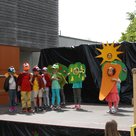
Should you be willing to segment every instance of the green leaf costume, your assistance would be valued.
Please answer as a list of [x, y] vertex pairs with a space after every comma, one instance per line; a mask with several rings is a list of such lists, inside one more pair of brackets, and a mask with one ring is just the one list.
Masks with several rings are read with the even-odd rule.
[[[68, 83], [67, 82], [65, 78], [68, 74], [68, 69], [65, 65], [58, 63], [55, 64], [59, 65], [58, 73], [57, 74], [57, 78], [59, 78], [59, 83], [62, 90], [64, 86], [64, 85]], [[48, 72], [52, 75], [52, 66], [50, 65], [46, 68], [48, 68]]]
[[86, 74], [84, 73], [86, 73], [86, 69], [85, 65], [79, 62], [77, 62], [77, 63], [69, 65], [68, 72], [69, 72], [69, 76], [68, 80], [69, 78], [69, 83], [72, 83], [84, 81], [85, 79]]

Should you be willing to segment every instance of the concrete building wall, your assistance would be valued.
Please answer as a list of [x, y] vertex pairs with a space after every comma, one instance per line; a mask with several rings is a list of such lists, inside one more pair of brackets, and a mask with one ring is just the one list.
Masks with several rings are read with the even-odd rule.
[[36, 49], [40, 49], [52, 47], [57, 47], [58, 45], [58, 0], [1, 0], [0, 3], [0, 44], [17, 46], [22, 47], [28, 47], [32, 50]]
[[64, 36], [59, 36], [59, 47], [67, 47], [78, 46], [82, 44], [90, 44], [99, 43], [94, 41], [88, 40], [87, 40], [76, 38]]
[[32, 68], [36, 65], [38, 65], [39, 60], [40, 52], [21, 52], [20, 57], [20, 71], [24, 70], [22, 68], [23, 63], [27, 61], [27, 63], [28, 61], [31, 67], [30, 73], [31, 71], [32, 73]]

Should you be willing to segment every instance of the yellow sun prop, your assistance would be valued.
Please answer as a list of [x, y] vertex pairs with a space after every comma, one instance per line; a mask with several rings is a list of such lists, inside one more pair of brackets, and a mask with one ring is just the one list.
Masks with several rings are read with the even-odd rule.
[[103, 58], [103, 62], [102, 60], [101, 65], [105, 62], [108, 61], [110, 62], [116, 60], [121, 60], [117, 55], [122, 53], [124, 53], [116, 50], [120, 47], [120, 45], [115, 47], [114, 48], [114, 44], [113, 42], [110, 46], [107, 42], [106, 46], [105, 44], [101, 44], [103, 45], [103, 49], [96, 48], [97, 50], [101, 52], [102, 53], [95, 58]]

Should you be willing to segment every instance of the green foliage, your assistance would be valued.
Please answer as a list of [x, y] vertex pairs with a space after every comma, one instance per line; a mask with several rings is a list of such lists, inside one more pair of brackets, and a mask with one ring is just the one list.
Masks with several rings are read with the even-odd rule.
[[136, 13], [127, 13], [128, 15], [128, 20], [130, 20], [130, 23], [128, 27], [127, 28], [126, 32], [124, 33], [122, 33], [122, 35], [119, 41], [121, 42], [122, 41], [135, 42], [136, 42]]
[[131, 21], [135, 18], [136, 13], [128, 12], [127, 11], [128, 17], [127, 19]]

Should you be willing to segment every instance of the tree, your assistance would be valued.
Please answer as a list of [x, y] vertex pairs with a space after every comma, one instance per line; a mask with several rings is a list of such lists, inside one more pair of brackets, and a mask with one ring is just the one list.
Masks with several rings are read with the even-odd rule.
[[130, 20], [130, 23], [128, 27], [127, 28], [126, 32], [124, 33], [122, 33], [122, 35], [119, 41], [121, 42], [122, 41], [136, 42], [136, 13], [135, 12], [133, 13], [128, 12], [127, 15], [128, 13], [128, 18], [126, 19]]

